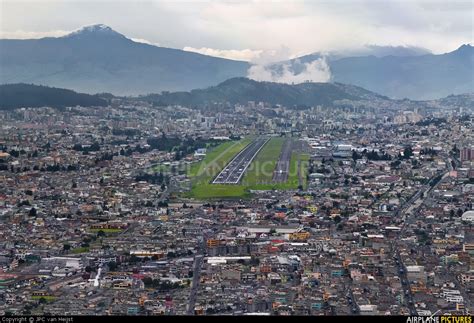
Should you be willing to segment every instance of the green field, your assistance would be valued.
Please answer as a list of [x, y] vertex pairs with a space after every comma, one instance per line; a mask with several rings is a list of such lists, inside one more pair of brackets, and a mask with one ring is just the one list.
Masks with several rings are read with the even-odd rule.
[[56, 297], [55, 296], [51, 296], [47, 295], [48, 296], [31, 296], [31, 299], [34, 300], [40, 300], [42, 297], [45, 301], [49, 302], [52, 302], [56, 300]]
[[71, 253], [76, 254], [89, 252], [89, 247], [79, 247], [74, 249], [73, 250], [72, 248]]
[[238, 141], [234, 141], [226, 142], [218, 146], [207, 153], [204, 159], [200, 162], [192, 165], [187, 172], [188, 176], [192, 177], [200, 181], [209, 181], [221, 171], [227, 163], [229, 163], [232, 158], [253, 140], [249, 138], [245, 138]]
[[236, 154], [252, 141], [249, 137], [236, 142], [227, 142], [220, 145], [208, 153], [203, 161], [192, 166], [189, 170], [188, 175], [192, 180], [192, 190], [185, 196], [200, 199], [223, 198], [246, 198], [251, 197], [250, 190], [279, 190], [297, 189], [299, 184], [298, 167], [299, 161], [301, 158], [300, 170], [302, 174], [304, 186], [306, 181], [307, 163], [309, 156], [294, 152], [291, 157], [290, 164], [290, 173], [287, 183], [271, 183], [274, 172], [285, 138], [272, 138], [262, 149], [248, 168], [244, 176], [240, 185], [211, 184], [210, 182], [227, 164]]
[[97, 233], [100, 231], [103, 231], [105, 233], [119, 233], [123, 231], [123, 229], [115, 228], [106, 228], [104, 229], [89, 229], [90, 232]]
[[300, 167], [301, 174], [303, 183], [302, 185], [305, 190], [307, 187], [307, 178], [309, 166], [310, 155], [308, 154], [300, 154], [299, 157], [301, 162]]
[[254, 186], [260, 184], [267, 184], [271, 183], [273, 176], [273, 171], [274, 171], [282, 149], [283, 144], [286, 140], [283, 138], [272, 138], [262, 149], [256, 157], [249, 166], [242, 180], [242, 185], [247, 186]]
[[216, 197], [237, 197], [246, 195], [245, 188], [232, 185], [222, 185], [210, 184], [210, 181], [231, 161], [234, 156], [248, 145], [252, 140], [252, 138], [245, 138], [238, 141], [226, 142], [218, 146], [207, 153], [205, 158], [200, 162], [193, 165], [188, 170], [187, 174], [192, 180], [192, 189], [188, 196], [200, 199]]

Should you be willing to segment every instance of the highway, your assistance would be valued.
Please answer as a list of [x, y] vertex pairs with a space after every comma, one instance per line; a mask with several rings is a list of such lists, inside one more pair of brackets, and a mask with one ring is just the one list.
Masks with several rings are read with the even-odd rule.
[[203, 263], [206, 246], [206, 242], [208, 238], [207, 234], [204, 232], [199, 245], [198, 252], [195, 256], [193, 268], [193, 277], [189, 299], [187, 307], [187, 315], [194, 315], [195, 304], [200, 280], [200, 274]]
[[287, 139], [284, 143], [278, 162], [277, 162], [273, 176], [273, 182], [278, 183], [282, 183], [287, 181], [289, 174], [291, 154], [292, 152], [292, 139]]
[[[393, 257], [396, 262], [399, 271], [403, 292], [404, 290], [404, 297], [407, 302], [406, 303], [411, 315], [417, 315], [417, 311], [414, 303], [413, 296], [407, 276], [406, 266], [404, 264], [401, 255], [400, 256], [399, 244], [409, 224], [412, 224], [414, 220], [414, 216], [422, 205], [424, 200], [428, 197], [429, 193], [437, 187], [441, 180], [434, 183], [438, 177], [445, 178], [450, 172], [442, 171], [436, 174], [430, 179], [426, 185], [424, 185], [407, 201], [403, 205], [396, 214], [397, 217], [401, 215], [403, 223], [399, 235], [399, 239], [392, 240], [390, 245]], [[450, 164], [447, 163], [448, 170], [451, 170]]]
[[270, 139], [268, 138], [258, 138], [251, 143], [238, 153], [215, 178], [212, 183], [215, 184], [238, 184], [250, 164], [255, 157], [260, 151], [263, 147]]
[[198, 287], [199, 286], [200, 274], [201, 269], [203, 260], [203, 255], [196, 255], [193, 268], [193, 278], [191, 288], [191, 292], [189, 297], [189, 301], [187, 309], [187, 315], [193, 315], [194, 311], [197, 293]]

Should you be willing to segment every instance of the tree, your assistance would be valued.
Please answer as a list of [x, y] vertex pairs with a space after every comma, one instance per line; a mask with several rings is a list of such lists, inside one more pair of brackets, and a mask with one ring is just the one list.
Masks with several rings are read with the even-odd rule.
[[117, 263], [114, 261], [110, 261], [108, 264], [109, 270], [113, 271], [116, 270], [117, 266]]
[[69, 251], [71, 248], [72, 247], [68, 244], [64, 244], [63, 246], [63, 250], [65, 251]]
[[129, 260], [131, 263], [135, 263], [139, 261], [139, 258], [135, 255], [134, 254], [132, 255], [131, 256]]
[[145, 207], [153, 207], [153, 203], [151, 201], [147, 201], [145, 204]]
[[413, 151], [411, 146], [409, 145], [407, 146], [406, 146], [404, 150], [403, 157], [404, 159], [408, 159], [413, 156]]
[[352, 158], [354, 162], [357, 160], [361, 158], [361, 155], [358, 154], [356, 150], [353, 150], [352, 153]]
[[99, 230], [97, 234], [98, 237], [104, 237], [106, 235], [104, 231], [103, 230]]
[[37, 211], [34, 207], [30, 209], [29, 214], [30, 217], [36, 217], [37, 213]]
[[144, 277], [142, 280], [146, 287], [151, 286], [153, 283], [153, 279], [150, 277]]

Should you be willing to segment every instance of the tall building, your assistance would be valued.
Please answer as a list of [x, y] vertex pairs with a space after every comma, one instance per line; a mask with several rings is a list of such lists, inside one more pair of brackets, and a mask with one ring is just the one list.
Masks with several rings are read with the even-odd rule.
[[460, 156], [461, 162], [466, 161], [473, 161], [474, 159], [474, 147], [469, 147], [471, 148], [465, 147], [460, 150]]

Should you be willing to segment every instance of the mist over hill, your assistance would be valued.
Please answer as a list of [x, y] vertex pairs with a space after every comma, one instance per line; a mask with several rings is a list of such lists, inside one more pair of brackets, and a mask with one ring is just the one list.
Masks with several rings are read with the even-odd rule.
[[[393, 98], [407, 98], [419, 100], [437, 99], [453, 94], [460, 94], [470, 92], [474, 89], [473, 71], [474, 67], [474, 48], [469, 45], [463, 45], [455, 51], [441, 55], [427, 54], [420, 50], [407, 51], [397, 47], [392, 50], [377, 47], [374, 51], [361, 52], [355, 56], [345, 56], [340, 53], [325, 55], [317, 53], [291, 60], [268, 65], [264, 68], [268, 72], [258, 80], [287, 80], [289, 74], [294, 75], [293, 79], [299, 79], [297, 75], [315, 75], [314, 62], [324, 60], [327, 65], [326, 81], [357, 85], [364, 88]], [[360, 55], [365, 53], [372, 53], [368, 56]]]

